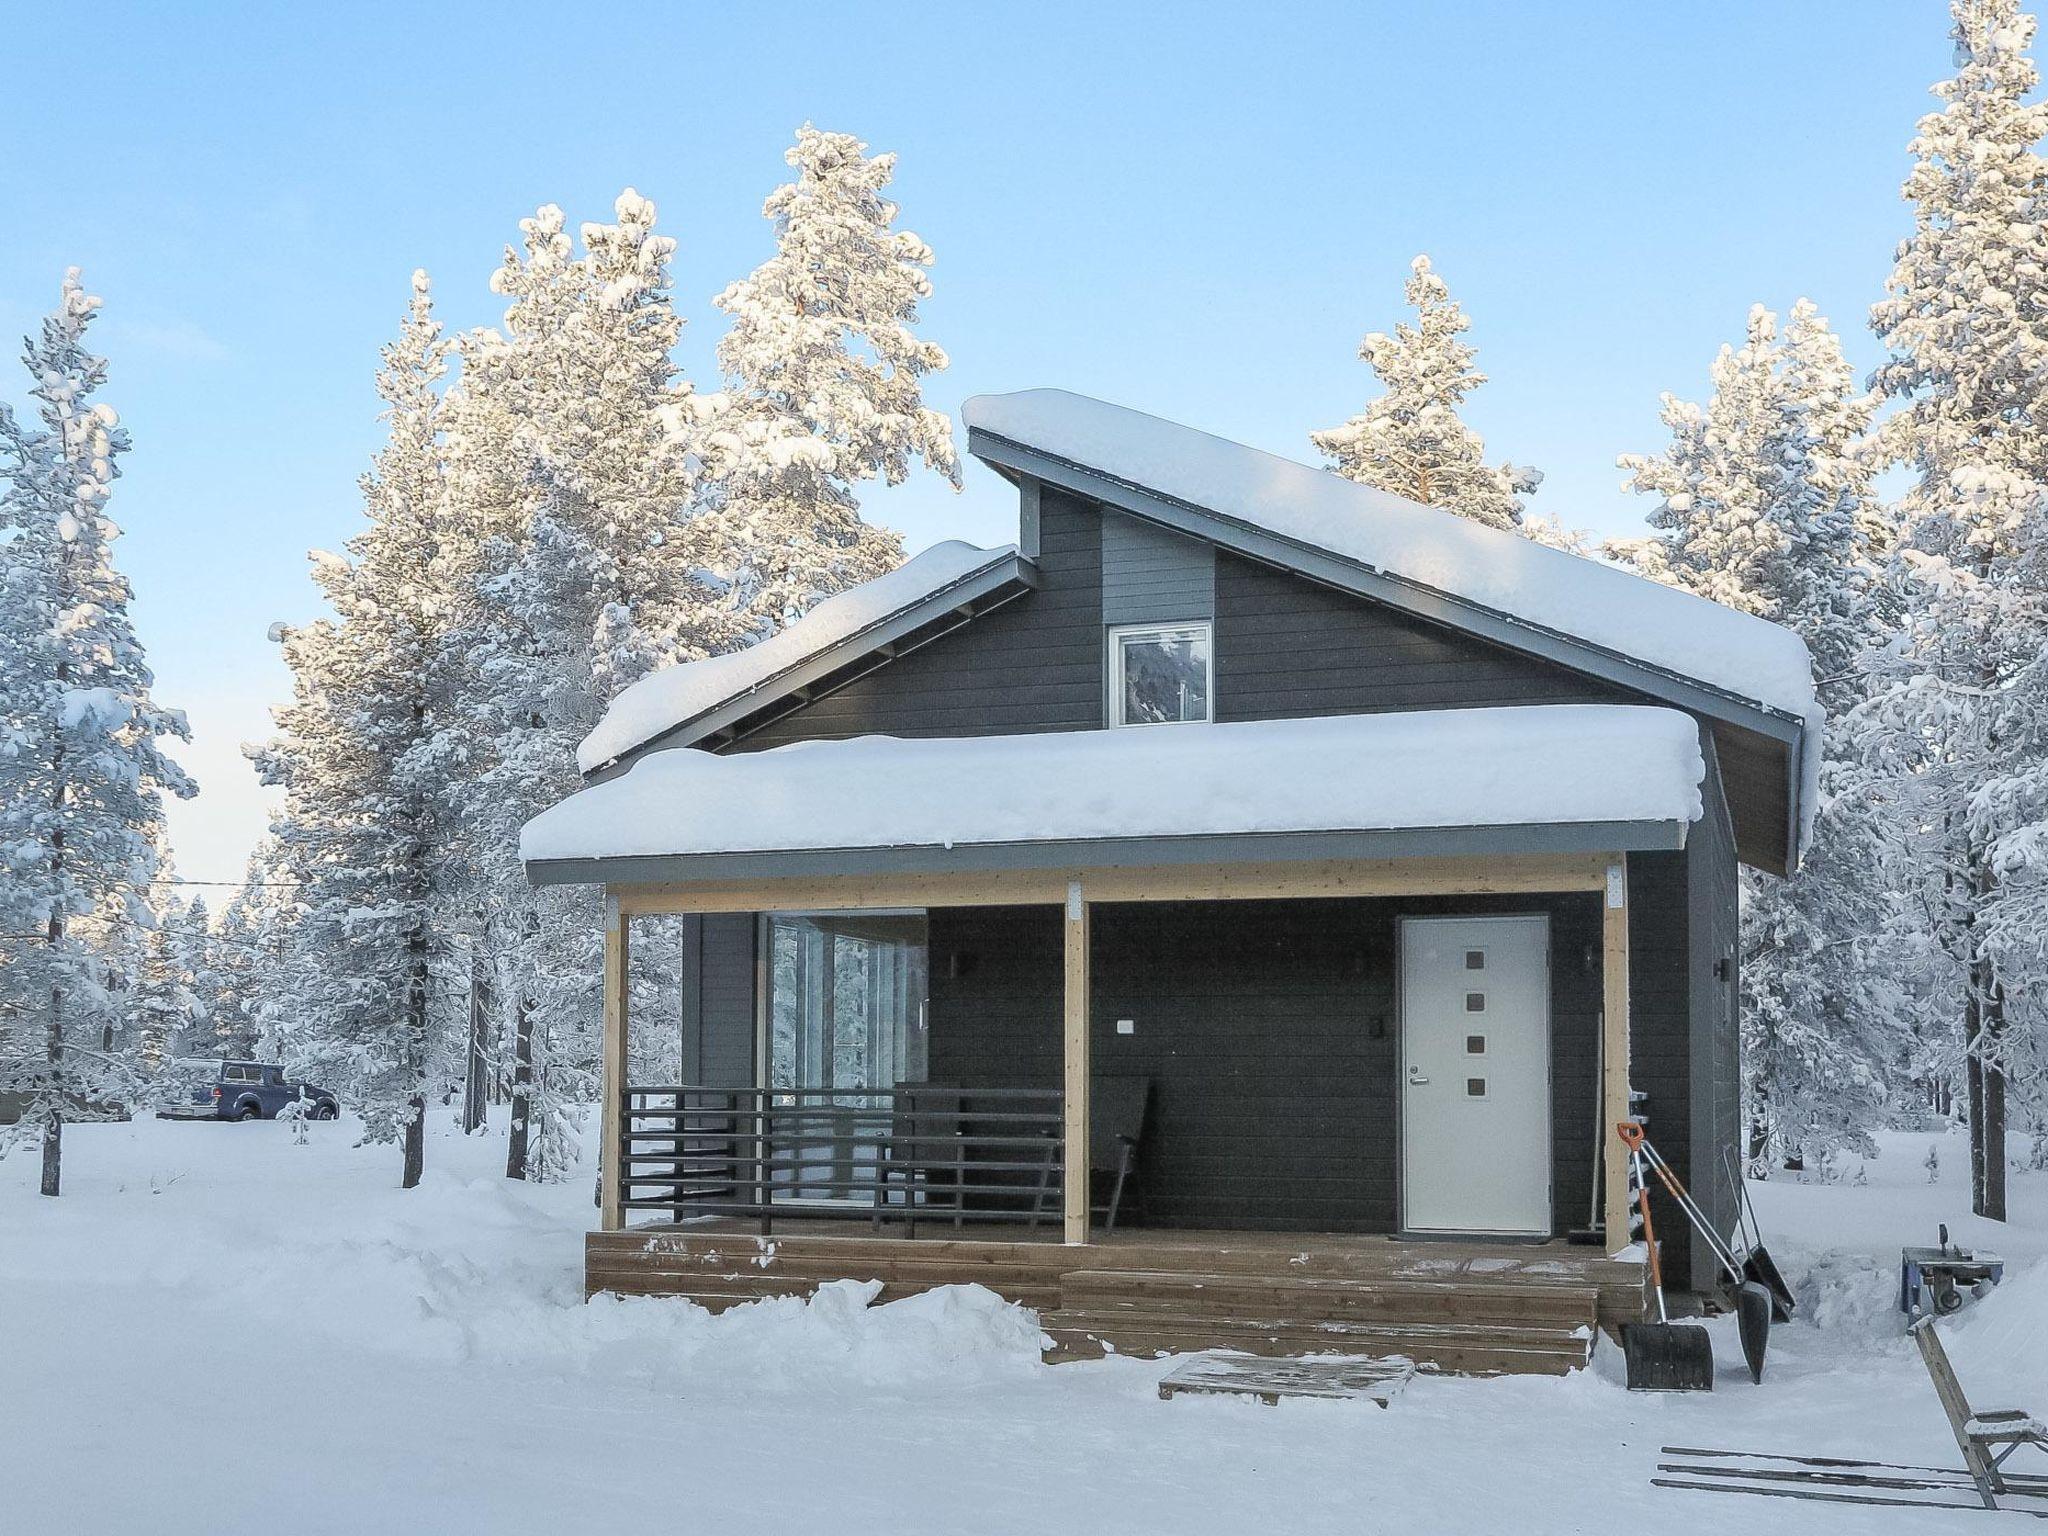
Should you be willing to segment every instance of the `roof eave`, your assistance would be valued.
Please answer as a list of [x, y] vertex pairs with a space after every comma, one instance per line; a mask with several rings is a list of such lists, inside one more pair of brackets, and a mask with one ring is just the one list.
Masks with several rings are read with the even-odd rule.
[[837, 876], [938, 874], [1051, 869], [1177, 867], [1195, 864], [1452, 857], [1479, 855], [1616, 853], [1683, 849], [1690, 823], [1678, 820], [1635, 820], [1383, 829], [1054, 840], [1001, 843], [781, 850], [527, 860], [525, 869], [534, 886], [582, 884], [656, 885]]
[[852, 662], [916, 634], [951, 612], [965, 620], [1038, 586], [1037, 566], [1017, 552], [1000, 556], [851, 635], [779, 671], [750, 688], [657, 733], [584, 772], [583, 777], [593, 783], [611, 779], [650, 751], [692, 746], [718, 735], [721, 731], [835, 673]]

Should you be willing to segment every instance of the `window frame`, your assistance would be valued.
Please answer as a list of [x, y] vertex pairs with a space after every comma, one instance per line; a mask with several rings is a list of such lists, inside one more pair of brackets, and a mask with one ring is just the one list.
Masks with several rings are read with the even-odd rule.
[[[1108, 728], [1150, 727], [1214, 723], [1216, 717], [1214, 621], [1208, 618], [1109, 625], [1106, 634], [1106, 680], [1105, 721]], [[1124, 657], [1124, 643], [1131, 638], [1155, 639], [1198, 635], [1204, 643], [1204, 716], [1187, 720], [1153, 721], [1125, 719], [1126, 679]]]

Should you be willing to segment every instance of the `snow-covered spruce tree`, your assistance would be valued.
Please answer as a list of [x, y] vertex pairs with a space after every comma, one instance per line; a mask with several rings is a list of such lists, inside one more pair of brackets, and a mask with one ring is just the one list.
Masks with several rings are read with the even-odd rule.
[[823, 598], [895, 567], [903, 557], [900, 537], [860, 519], [856, 488], [870, 478], [900, 484], [918, 460], [959, 485], [950, 419], [923, 403], [923, 379], [948, 365], [943, 349], [917, 334], [918, 304], [930, 294], [931, 249], [915, 234], [893, 228], [899, 207], [885, 196], [895, 170], [894, 154], [867, 155], [862, 140], [805, 124], [784, 157], [797, 177], [769, 194], [762, 211], [776, 229], [776, 254], [714, 301], [733, 320], [717, 351], [727, 388], [702, 402], [698, 440], [707, 466], [709, 518], [700, 526], [705, 564], [727, 578], [731, 631], [716, 648], [754, 640], [796, 619]]
[[154, 702], [151, 674], [128, 612], [130, 588], [111, 558], [117, 530], [107, 506], [129, 440], [111, 407], [94, 401], [107, 365], [86, 347], [86, 333], [99, 306], [72, 269], [63, 280], [60, 303], [24, 351], [41, 426], [29, 426], [1, 408], [0, 549], [0, 788], [0, 932], [8, 935], [0, 978], [16, 1038], [40, 1046], [36, 1054], [0, 1057], [0, 1086], [24, 1097], [19, 1126], [0, 1130], [0, 1149], [8, 1138], [41, 1140], [41, 1193], [60, 1193], [63, 1123], [80, 1108], [119, 1102], [141, 1087], [131, 1052], [108, 1049], [112, 1009], [103, 951], [95, 953], [89, 919], [147, 927], [163, 792], [190, 796], [194, 784], [162, 748], [163, 737], [187, 738], [183, 716]]
[[[287, 805], [257, 844], [245, 865], [244, 884], [231, 899], [212, 938], [212, 969], [219, 988], [209, 1007], [216, 1040], [208, 1055], [281, 1057], [285, 1042], [298, 1028], [302, 1018], [295, 987], [296, 929], [304, 910], [300, 898], [306, 888], [304, 863], [294, 850], [300, 845], [280, 840], [275, 827], [291, 816]], [[250, 752], [259, 759], [264, 748]]]
[[294, 703], [276, 711], [282, 735], [258, 754], [259, 770], [287, 794], [273, 833], [300, 862], [305, 883], [293, 935], [296, 1024], [281, 1036], [286, 1058], [302, 1074], [346, 1083], [362, 1113], [365, 1140], [401, 1142], [403, 1187], [414, 1187], [421, 1175], [429, 1055], [429, 969], [435, 948], [436, 878], [446, 836], [439, 813], [443, 765], [434, 728], [447, 683], [442, 600], [435, 578], [442, 466], [437, 385], [445, 370], [445, 347], [424, 274], [415, 274], [412, 301], [398, 340], [386, 347], [377, 383], [391, 434], [362, 483], [369, 527], [349, 543], [349, 558], [315, 555], [315, 575], [337, 618], [280, 632], [294, 684]]
[[710, 649], [704, 617], [716, 595], [699, 580], [686, 531], [696, 484], [688, 437], [691, 392], [670, 357], [681, 326], [671, 306], [668, 267], [674, 242], [654, 233], [655, 207], [629, 189], [616, 203], [616, 224], [585, 224], [577, 256], [560, 209], [546, 207], [522, 224], [522, 241], [492, 280], [508, 304], [502, 329], [464, 338], [462, 380], [449, 399], [449, 518], [475, 538], [476, 560], [449, 585], [467, 591], [461, 643], [470, 680], [450, 718], [448, 755], [465, 764], [448, 782], [478, 909], [489, 913], [488, 990], [505, 1021], [511, 1128], [507, 1171], [513, 1177], [561, 1177], [576, 1157], [576, 1106], [587, 1098], [596, 1051], [601, 913], [592, 891], [531, 891], [516, 858], [522, 822], [578, 785], [573, 750], [614, 694], [662, 661]]
[[1470, 321], [1426, 256], [1416, 256], [1403, 293], [1417, 312], [1416, 324], [1399, 323], [1392, 334], [1369, 332], [1358, 350], [1386, 391], [1342, 426], [1312, 433], [1311, 440], [1332, 461], [1331, 468], [1350, 479], [1425, 504], [1444, 507], [1487, 526], [1512, 530], [1524, 524], [1524, 500], [1541, 482], [1539, 471], [1510, 464], [1493, 467], [1484, 462], [1484, 442], [1458, 415], [1468, 395], [1488, 380], [1475, 368], [1475, 349], [1462, 339]]
[[1629, 488], [1661, 498], [1649, 520], [1659, 535], [1609, 546], [1646, 575], [1793, 628], [1812, 653], [1820, 700], [1832, 723], [1813, 833], [1800, 869], [1784, 880], [1745, 874], [1740, 961], [1748, 1163], [1759, 1177], [1780, 1164], [1815, 1165], [1840, 1146], [1874, 1155], [1870, 1134], [1909, 1090], [1911, 1051], [1895, 955], [1901, 915], [1891, 893], [1897, 809], [1863, 774], [1856, 720], [1867, 686], [1857, 660], [1871, 640], [1881, 605], [1867, 540], [1876, 523], [1868, 467], [1857, 451], [1872, 408], [1856, 391], [1838, 340], [1810, 301], [1799, 301], [1781, 338], [1773, 313], [1753, 307], [1742, 346], [1724, 347], [1712, 367], [1713, 394], [1704, 407], [1665, 396], [1662, 415], [1673, 439], [1660, 456], [1623, 456]]
[[172, 893], [163, 893], [155, 903], [155, 925], [142, 939], [133, 978], [125, 998], [127, 1027], [140, 1070], [155, 1078], [169, 1061], [190, 1051], [195, 1034], [203, 1027], [204, 1011], [194, 986], [195, 978], [189, 967], [192, 916], [189, 907]]
[[1915, 214], [1871, 323], [1890, 353], [1872, 383], [1898, 405], [1876, 433], [1885, 458], [1912, 475], [1901, 502], [1894, 576], [1911, 603], [1905, 631], [1870, 707], [1873, 756], [1917, 807], [1923, 868], [1935, 871], [1936, 932], [1953, 963], [1955, 1034], [1961, 1045], [1972, 1145], [1973, 1209], [1996, 1220], [2006, 1217], [2008, 1087], [2015, 1073], [2033, 1069], [2048, 983], [2035, 935], [2044, 818], [2043, 652], [2048, 643], [2043, 564], [2048, 545], [2048, 434], [2042, 382], [2048, 375], [2048, 166], [2040, 152], [2048, 105], [2031, 99], [2040, 81], [2029, 53], [2037, 24], [2014, 0], [1953, 0], [1956, 75], [1933, 91], [1943, 105], [1920, 122], [1903, 191]]

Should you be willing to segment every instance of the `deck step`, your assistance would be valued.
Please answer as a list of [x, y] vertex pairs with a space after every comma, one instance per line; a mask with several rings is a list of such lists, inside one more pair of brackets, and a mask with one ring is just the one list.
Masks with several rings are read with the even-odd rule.
[[1596, 1287], [1493, 1281], [1415, 1281], [1384, 1279], [1276, 1278], [1156, 1271], [1081, 1270], [1068, 1273], [1059, 1285], [1062, 1308], [1123, 1313], [1278, 1317], [1300, 1322], [1373, 1321], [1547, 1326], [1568, 1329], [1595, 1324], [1600, 1296]]
[[1135, 1318], [1120, 1312], [1100, 1313], [1066, 1309], [1041, 1315], [1041, 1324], [1052, 1341], [1049, 1359], [1095, 1359], [1109, 1353], [1148, 1355], [1227, 1349], [1265, 1356], [1331, 1354], [1405, 1357], [1424, 1369], [1462, 1374], [1563, 1374], [1586, 1364], [1592, 1344], [1592, 1329], [1528, 1328], [1488, 1324], [1304, 1323], [1298, 1321], [1163, 1315]]
[[586, 1292], [683, 1297], [715, 1310], [775, 1296], [806, 1296], [833, 1279], [879, 1280], [884, 1303], [949, 1284], [978, 1283], [1038, 1313], [1054, 1359], [1099, 1357], [1107, 1349], [1134, 1354], [1235, 1349], [1266, 1357], [1334, 1353], [1412, 1358], [1424, 1369], [1481, 1374], [1566, 1371], [1585, 1364], [1594, 1330], [1640, 1315], [1642, 1268], [1554, 1245], [1527, 1248], [1349, 1238], [1131, 1235], [1076, 1248], [1050, 1241], [922, 1235], [917, 1239], [798, 1231], [764, 1237], [753, 1231], [684, 1226], [589, 1234], [585, 1256]]

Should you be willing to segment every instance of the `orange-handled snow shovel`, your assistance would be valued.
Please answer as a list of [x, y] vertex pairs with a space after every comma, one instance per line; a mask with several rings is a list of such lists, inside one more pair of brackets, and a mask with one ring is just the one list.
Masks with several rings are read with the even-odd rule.
[[1729, 1292], [1737, 1313], [1741, 1346], [1754, 1383], [1761, 1383], [1773, 1308], [1772, 1293], [1762, 1284], [1752, 1279], [1665, 1159], [1648, 1140], [1640, 1126], [1631, 1122], [1621, 1134], [1633, 1157], [1640, 1159], [1655, 1171], [1661, 1182], [1718, 1261], [1728, 1280]]
[[1616, 1129], [1628, 1151], [1631, 1178], [1634, 1183], [1653, 1292], [1656, 1298], [1658, 1321], [1624, 1324], [1621, 1330], [1628, 1389], [1634, 1391], [1708, 1391], [1713, 1387], [1713, 1361], [1710, 1336], [1702, 1325], [1671, 1323], [1667, 1312], [1661, 1273], [1661, 1261], [1651, 1216], [1642, 1126], [1634, 1121], [1622, 1121]]

